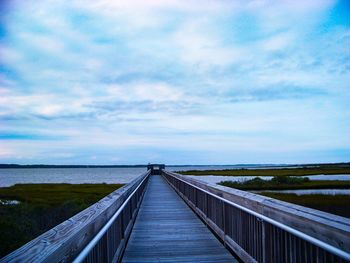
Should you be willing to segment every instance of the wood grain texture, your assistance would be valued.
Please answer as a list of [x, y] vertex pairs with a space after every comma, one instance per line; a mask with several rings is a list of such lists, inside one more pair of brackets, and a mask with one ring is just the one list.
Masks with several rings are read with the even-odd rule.
[[229, 252], [216, 238], [203, 223], [166, 182], [161, 176], [156, 175], [151, 177], [133, 229], [129, 241], [128, 241], [122, 262], [225, 262], [236, 262], [235, 258]]
[[325, 242], [344, 251], [350, 252], [350, 219], [328, 213], [305, 207], [259, 195], [244, 191], [201, 181], [186, 176], [171, 172], [164, 171], [172, 176], [188, 182], [198, 187], [216, 195], [252, 210], [291, 227]]
[[0, 263], [11, 262], [48, 262], [52, 263], [59, 262], [71, 262], [103, 226], [123, 203], [131, 192], [134, 190], [144, 177], [149, 175], [149, 171], [135, 179], [127, 185], [115, 191], [98, 202], [43, 234], [1, 259]]

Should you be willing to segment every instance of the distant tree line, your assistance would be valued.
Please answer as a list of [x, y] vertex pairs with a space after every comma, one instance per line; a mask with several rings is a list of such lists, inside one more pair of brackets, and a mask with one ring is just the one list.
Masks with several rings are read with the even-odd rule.
[[9, 168], [140, 168], [147, 167], [147, 165], [53, 165], [37, 164], [29, 165], [9, 164], [0, 164], [0, 169]]

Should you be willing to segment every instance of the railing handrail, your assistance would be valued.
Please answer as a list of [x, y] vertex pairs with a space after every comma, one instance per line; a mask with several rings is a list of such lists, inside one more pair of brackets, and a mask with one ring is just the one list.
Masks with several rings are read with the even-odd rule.
[[150, 175], [150, 171], [146, 171], [132, 181], [103, 198], [99, 201], [63, 222], [37, 237], [11, 253], [0, 259], [0, 263], [15, 262], [65, 262], [73, 260], [80, 252], [94, 237], [96, 232], [90, 230], [95, 230], [99, 231], [123, 204], [130, 194]]
[[[323, 241], [306, 234], [298, 230], [277, 221], [268, 217], [258, 213], [252, 210], [237, 204], [231, 201], [217, 195], [199, 187], [179, 177], [179, 175], [179, 174], [167, 171], [162, 171], [165, 173], [201, 191], [228, 204], [233, 206], [246, 212], [256, 217], [282, 229], [307, 241], [321, 248], [325, 249], [325, 250], [342, 258], [343, 259], [350, 261], [350, 254]], [[174, 176], [174, 174], [178, 175], [178, 176]]]
[[[269, 214], [267, 208], [271, 209], [272, 208], [277, 211], [282, 212], [286, 215], [288, 214], [293, 216], [303, 217], [318, 224], [330, 227], [335, 230], [340, 231], [348, 237], [350, 234], [350, 219], [340, 216], [310, 208], [279, 200], [249, 192], [215, 184], [209, 183], [173, 172], [167, 171], [166, 172], [171, 174], [177, 178], [181, 178], [190, 183], [215, 194], [217, 193], [224, 196], [226, 200], [229, 200], [248, 208], [262, 215]], [[275, 217], [274, 220], [278, 221], [281, 216]], [[350, 252], [350, 243], [349, 246], [346, 251]], [[308, 232], [302, 230], [300, 232]]]
[[89, 253], [99, 241], [102, 237], [107, 231], [115, 220], [120, 214], [122, 212], [126, 205], [129, 201], [131, 199], [147, 178], [148, 177], [144, 177], [142, 181], [140, 182], [136, 188], [128, 197], [118, 209], [114, 214], [103, 227], [95, 236], [89, 243], [80, 253], [77, 257], [78, 258], [74, 259], [73, 263], [78, 263], [82, 262], [86, 258]]

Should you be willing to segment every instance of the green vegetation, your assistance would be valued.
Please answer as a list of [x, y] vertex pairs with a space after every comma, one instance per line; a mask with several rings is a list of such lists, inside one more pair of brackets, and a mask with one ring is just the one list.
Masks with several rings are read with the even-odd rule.
[[263, 195], [269, 197], [296, 204], [335, 214], [347, 217], [350, 217], [350, 195], [328, 195], [320, 194], [298, 195], [290, 193], [269, 192], [268, 190], [287, 190], [310, 189], [350, 189], [350, 181], [312, 181], [307, 178], [299, 177], [276, 176], [269, 180], [264, 180], [258, 177], [244, 182], [226, 181], [218, 183], [221, 185], [244, 190], [262, 190], [265, 192], [259, 192], [259, 195]]
[[18, 184], [10, 187], [0, 188], [0, 200], [18, 200], [21, 204], [13, 205], [0, 205], [0, 258], [21, 246], [34, 238], [96, 202], [115, 190], [121, 187], [121, 184], [22, 184]]
[[215, 170], [199, 170], [179, 171], [177, 172], [186, 175], [193, 175], [202, 176], [207, 175], [230, 176], [297, 176], [312, 175], [325, 174], [329, 175], [336, 174], [350, 174], [350, 166], [323, 166], [321, 167], [313, 167], [291, 168], [265, 169], [237, 169]]
[[282, 190], [305, 189], [345, 189], [350, 188], [350, 181], [327, 181], [329, 180], [321, 181], [312, 181], [307, 178], [297, 177], [280, 176], [276, 176], [269, 180], [264, 180], [258, 177], [253, 179], [242, 182], [230, 181], [223, 181], [219, 183], [221, 185], [242, 190]]
[[295, 194], [286, 193], [266, 192], [262, 192], [258, 194], [276, 199], [315, 209], [342, 216], [350, 218], [350, 195], [327, 195], [317, 194], [301, 195], [299, 196]]

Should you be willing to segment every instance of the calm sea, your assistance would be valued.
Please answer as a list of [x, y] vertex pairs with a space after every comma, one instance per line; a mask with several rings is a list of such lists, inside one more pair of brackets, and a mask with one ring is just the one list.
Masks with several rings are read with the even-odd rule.
[[[24, 169], [0, 169], [0, 187], [9, 186], [20, 183], [69, 183], [73, 184], [86, 183], [127, 183], [141, 174], [146, 171], [146, 168], [40, 168]], [[174, 167], [170, 166], [165, 168], [170, 171], [189, 170], [203, 170], [212, 169], [210, 170], [219, 169], [234, 169], [243, 168], [240, 166], [186, 166], [180, 167], [178, 166]]]
[[[129, 182], [146, 171], [146, 168], [29, 168], [31, 169], [23, 168], [19, 169], [0, 169], [0, 187], [9, 186], [20, 183], [69, 183], [73, 184], [86, 183], [127, 183]], [[215, 170], [230, 169], [251, 168], [264, 167], [262, 166], [220, 166], [167, 166], [166, 169], [172, 171], [199, 170]], [[209, 183], [216, 183], [227, 180], [235, 180], [242, 181], [254, 178], [254, 177], [242, 177], [219, 176], [197, 176], [193, 177], [198, 180], [202, 180]], [[312, 180], [350, 180], [350, 175], [316, 175], [308, 177]], [[261, 177], [264, 179], [270, 179], [273, 177]]]

